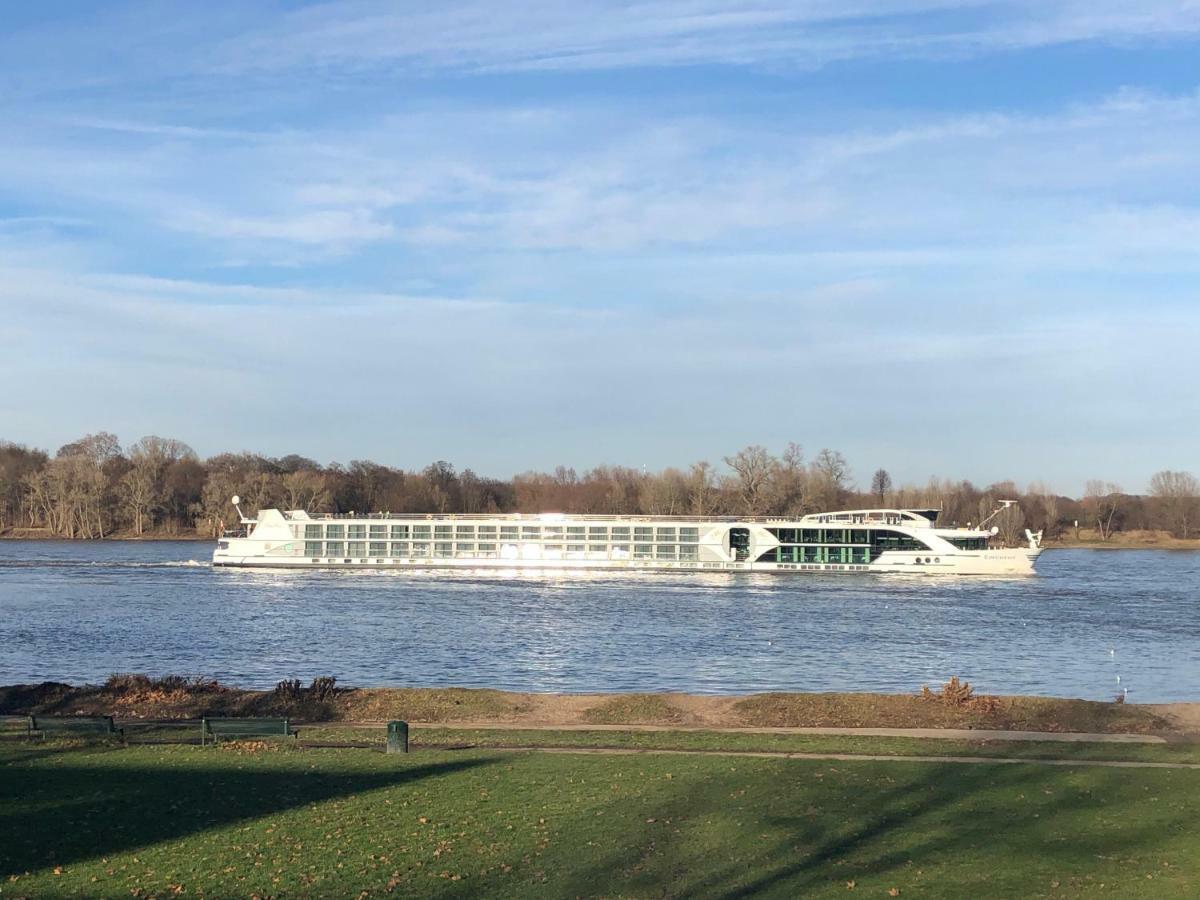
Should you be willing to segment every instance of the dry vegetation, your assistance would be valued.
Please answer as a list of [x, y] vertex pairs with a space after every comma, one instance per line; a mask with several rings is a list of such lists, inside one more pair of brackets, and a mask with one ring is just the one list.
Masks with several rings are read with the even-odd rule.
[[78, 687], [57, 683], [0, 687], [0, 714], [112, 714], [123, 719], [194, 719], [204, 715], [276, 715], [309, 722], [361, 722], [400, 719], [412, 722], [544, 726], [620, 725], [716, 728], [857, 727], [922, 728], [962, 728], [1062, 732], [1169, 733], [1180, 729], [1157, 710], [1133, 704], [1049, 698], [980, 696], [957, 678], [938, 689], [907, 695], [851, 693], [766, 693], [741, 697], [707, 697], [678, 694], [619, 694], [567, 695], [512, 693], [492, 690], [392, 688], [355, 689], [338, 687], [332, 678], [316, 679], [307, 686], [287, 680], [271, 691], [247, 691], [205, 679], [149, 678], [143, 675], [117, 675], [102, 685]]

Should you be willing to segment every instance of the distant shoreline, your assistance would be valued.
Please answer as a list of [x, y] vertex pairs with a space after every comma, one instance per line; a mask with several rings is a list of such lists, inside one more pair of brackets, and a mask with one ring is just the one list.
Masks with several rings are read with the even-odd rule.
[[101, 538], [69, 538], [48, 534], [39, 529], [9, 529], [0, 533], [0, 540], [20, 540], [67, 543], [124, 542], [135, 542], [178, 541], [215, 543], [217, 538], [196, 534], [168, 534], [162, 533], [146, 534], [139, 536], [126, 533], [119, 533]]

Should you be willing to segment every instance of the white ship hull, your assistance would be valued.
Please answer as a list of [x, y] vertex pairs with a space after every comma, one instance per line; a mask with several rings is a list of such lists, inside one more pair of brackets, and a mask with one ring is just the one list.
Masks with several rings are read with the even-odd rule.
[[824, 514], [796, 519], [707, 519], [682, 517], [526, 515], [466, 516], [310, 516], [301, 511], [262, 510], [256, 519], [242, 519], [247, 531], [223, 536], [213, 557], [214, 566], [277, 569], [521, 571], [531, 573], [610, 572], [760, 572], [784, 574], [869, 574], [1030, 576], [1041, 550], [1032, 534], [1027, 548], [992, 547], [994, 533], [977, 529], [935, 528], [931, 511], [875, 510]]

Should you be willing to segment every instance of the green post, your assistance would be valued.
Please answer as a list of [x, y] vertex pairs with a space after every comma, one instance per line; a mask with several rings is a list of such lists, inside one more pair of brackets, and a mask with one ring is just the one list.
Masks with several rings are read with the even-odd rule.
[[408, 723], [403, 721], [389, 721], [387, 728], [387, 746], [386, 750], [387, 754], [409, 752]]

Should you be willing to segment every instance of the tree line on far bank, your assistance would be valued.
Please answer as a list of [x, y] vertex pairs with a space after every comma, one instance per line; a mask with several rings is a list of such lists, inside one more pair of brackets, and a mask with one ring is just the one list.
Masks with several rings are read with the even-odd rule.
[[978, 523], [1003, 499], [1018, 499], [1021, 505], [995, 520], [1008, 540], [1018, 539], [1024, 528], [1043, 529], [1050, 538], [1079, 522], [1106, 540], [1122, 530], [1162, 530], [1182, 539], [1196, 536], [1200, 513], [1200, 482], [1190, 472], [1162, 471], [1154, 475], [1144, 494], [1129, 493], [1110, 481], [1089, 481], [1083, 498], [1062, 497], [1036, 482], [1021, 491], [1011, 480], [980, 487], [970, 482], [933, 478], [925, 485], [895, 485], [885, 468], [875, 471], [866, 490], [858, 490], [842, 453], [823, 448], [809, 461], [794, 442], [777, 454], [755, 444], [723, 458], [721, 468], [706, 462], [652, 472], [621, 466], [599, 466], [581, 474], [562, 466], [551, 472], [526, 472], [507, 479], [488, 478], [439, 460], [416, 472], [365, 461], [324, 465], [296, 454], [275, 458], [249, 453], [224, 453], [202, 460], [185, 442], [150, 435], [124, 448], [113, 434], [101, 432], [64, 445], [55, 454], [0, 440], [0, 528], [41, 529], [61, 538], [102, 538], [116, 533], [176, 535], [191, 531], [215, 537], [233, 517], [229, 497], [238, 493], [247, 512], [262, 508], [305, 509], [314, 512], [471, 513], [556, 511], [570, 513], [676, 515], [770, 515], [795, 517], [814, 512], [875, 506], [941, 509], [943, 523]]

